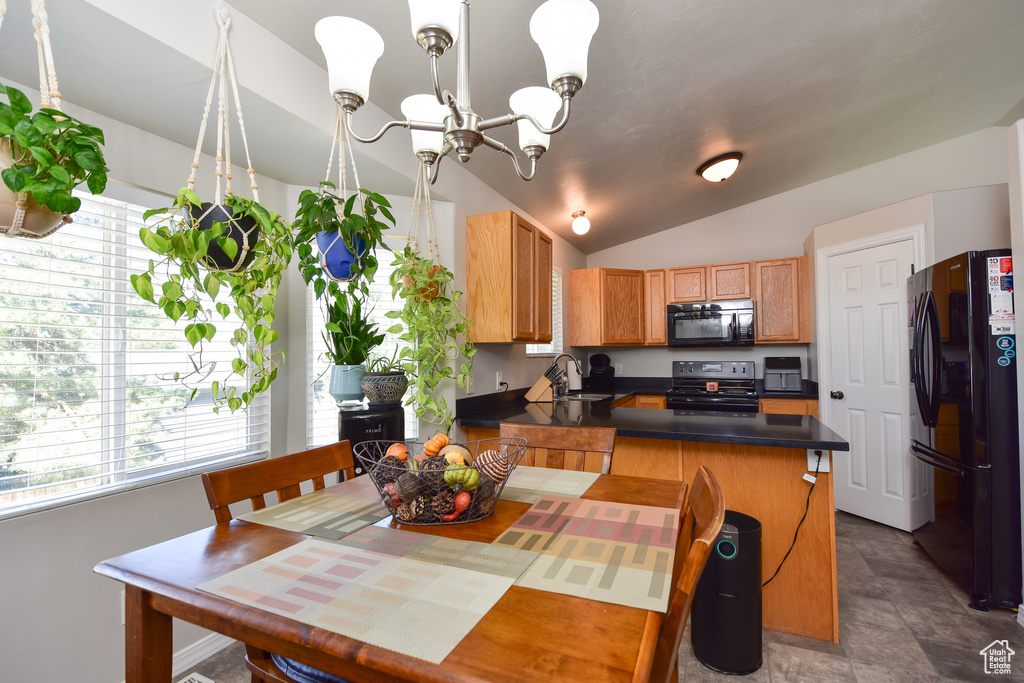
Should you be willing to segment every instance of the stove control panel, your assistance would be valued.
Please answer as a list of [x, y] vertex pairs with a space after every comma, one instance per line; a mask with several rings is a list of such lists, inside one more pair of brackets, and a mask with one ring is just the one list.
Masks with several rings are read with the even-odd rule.
[[672, 375], [674, 379], [712, 379], [733, 380], [754, 379], [754, 361], [673, 361]]

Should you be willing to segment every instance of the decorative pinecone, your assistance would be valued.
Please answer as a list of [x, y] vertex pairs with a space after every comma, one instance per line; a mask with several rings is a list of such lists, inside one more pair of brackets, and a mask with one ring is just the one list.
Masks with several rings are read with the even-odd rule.
[[401, 459], [393, 455], [388, 455], [377, 462], [370, 473], [377, 486], [381, 488], [385, 485], [397, 481], [398, 477], [406, 471], [405, 465]]
[[453, 512], [455, 508], [454, 494], [451, 490], [445, 489], [434, 496], [432, 503], [432, 507], [435, 514], [439, 516]]
[[427, 485], [427, 490], [432, 492], [445, 488], [443, 482], [444, 472], [448, 465], [447, 461], [443, 456], [435, 455], [427, 458], [420, 463], [420, 476]]
[[416, 498], [400, 505], [397, 509], [397, 515], [401, 521], [410, 522], [415, 520], [421, 516], [426, 510], [426, 504], [422, 498]]

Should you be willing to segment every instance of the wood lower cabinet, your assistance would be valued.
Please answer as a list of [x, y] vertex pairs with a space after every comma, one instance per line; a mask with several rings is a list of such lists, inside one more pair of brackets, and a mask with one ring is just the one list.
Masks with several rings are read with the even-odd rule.
[[666, 270], [644, 271], [644, 345], [667, 345]]
[[594, 268], [570, 271], [570, 346], [642, 345], [644, 341], [644, 271], [606, 268]]
[[811, 320], [809, 294], [809, 270], [808, 257], [754, 261], [755, 316], [755, 343], [809, 343], [811, 339]]
[[546, 343], [552, 341], [552, 238], [511, 211], [468, 216], [466, 230], [467, 282], [466, 289], [466, 315], [473, 323], [472, 342], [477, 343], [500, 342]]
[[665, 409], [667, 406], [667, 400], [665, 395], [636, 395], [635, 407], [640, 408]]
[[759, 412], [769, 414], [808, 415], [819, 418], [817, 399], [795, 399], [763, 398], [759, 400]]

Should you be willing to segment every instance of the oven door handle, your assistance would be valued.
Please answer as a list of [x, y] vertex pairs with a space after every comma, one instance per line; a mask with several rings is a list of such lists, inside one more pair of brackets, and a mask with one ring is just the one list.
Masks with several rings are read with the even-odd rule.
[[917, 459], [937, 469], [952, 473], [963, 478], [965, 470], [965, 466], [961, 463], [953, 458], [934, 449], [912, 438], [911, 443], [911, 449]]

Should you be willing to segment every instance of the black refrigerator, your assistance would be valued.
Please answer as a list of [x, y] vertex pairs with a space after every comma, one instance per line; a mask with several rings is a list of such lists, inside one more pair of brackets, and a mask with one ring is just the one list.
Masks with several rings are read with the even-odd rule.
[[1021, 603], [1021, 523], [1015, 333], [1012, 297], [1012, 262], [1009, 250], [967, 252], [915, 273], [907, 279], [911, 330], [911, 450], [917, 459], [929, 465], [933, 473], [934, 517], [914, 532], [915, 540], [941, 568], [972, 593], [971, 607], [982, 612], [994, 607], [1015, 608]]

